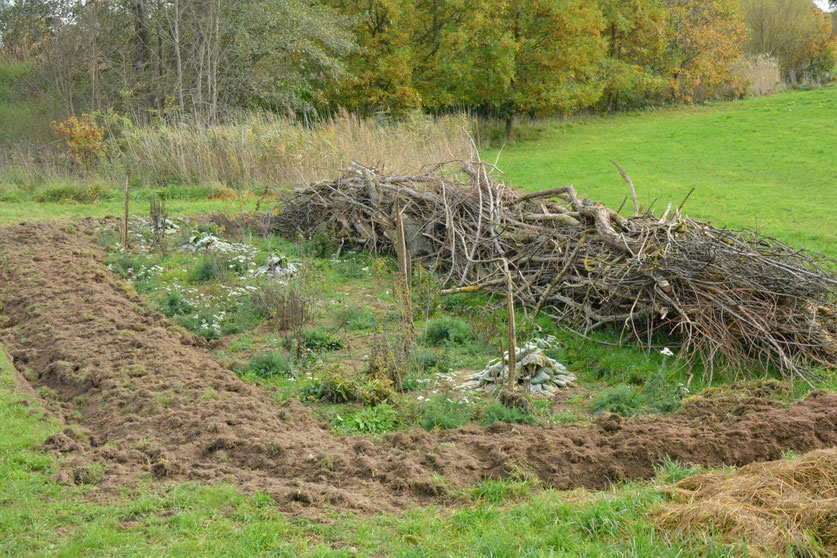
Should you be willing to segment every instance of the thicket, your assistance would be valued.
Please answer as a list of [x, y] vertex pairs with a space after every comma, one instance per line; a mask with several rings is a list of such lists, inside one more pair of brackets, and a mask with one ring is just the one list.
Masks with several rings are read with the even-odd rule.
[[[15, 134], [0, 134], [6, 148], [30, 140], [39, 146], [17, 162], [48, 161], [44, 138], [54, 138], [54, 146], [68, 146], [64, 163], [73, 172], [94, 166], [171, 181], [218, 181], [228, 185], [285, 183], [345, 165], [360, 155], [364, 161], [412, 159], [423, 163], [427, 142], [439, 132], [414, 115], [462, 113], [502, 119], [509, 134], [514, 118], [640, 108], [665, 103], [698, 101], [774, 90], [779, 73], [790, 83], [828, 81], [833, 75], [837, 54], [830, 16], [806, 0], [443, 0], [319, 0], [242, 0], [230, 3], [212, 0], [22, 0], [0, 3], [0, 123]], [[383, 145], [393, 145], [391, 118], [419, 123], [405, 130], [427, 140], [416, 141], [404, 153], [373, 153]], [[306, 132], [317, 129], [313, 144]]]

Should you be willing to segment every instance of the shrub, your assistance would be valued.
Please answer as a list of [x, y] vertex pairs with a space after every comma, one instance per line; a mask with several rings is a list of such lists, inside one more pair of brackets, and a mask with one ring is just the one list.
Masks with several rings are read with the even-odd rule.
[[86, 113], [78, 117], [72, 117], [62, 122], [53, 122], [52, 127], [60, 136], [64, 138], [68, 146], [68, 156], [73, 163], [90, 168], [94, 166], [105, 155], [106, 144], [104, 140], [105, 128], [97, 125]]
[[411, 364], [413, 369], [426, 372], [437, 366], [441, 360], [438, 354], [434, 351], [429, 349], [418, 347], [413, 352], [411, 359]]
[[441, 394], [430, 400], [425, 409], [420, 422], [421, 426], [426, 430], [458, 428], [468, 423], [471, 417], [471, 411], [465, 403], [456, 400], [448, 394]]
[[252, 375], [263, 379], [267, 379], [279, 376], [287, 376], [291, 375], [292, 369], [289, 360], [281, 352], [274, 351], [254, 356], [245, 367], [235, 370], [239, 376]]
[[296, 330], [302, 327], [310, 314], [313, 299], [307, 294], [302, 281], [292, 281], [287, 284], [282, 284], [275, 281], [265, 281], [259, 285], [258, 290], [251, 295], [251, 303], [257, 310], [260, 315], [267, 318], [273, 322], [279, 330]]
[[345, 417], [338, 415], [335, 421], [335, 426], [338, 431], [348, 434], [381, 434], [395, 429], [397, 424], [398, 414], [390, 405], [383, 403], [346, 415]]
[[472, 332], [470, 326], [463, 321], [455, 318], [447, 317], [429, 321], [427, 324], [423, 340], [425, 344], [437, 346], [444, 346], [463, 345], [472, 339]]
[[402, 390], [402, 380], [410, 361], [410, 351], [412, 343], [407, 336], [400, 334], [386, 336], [377, 334], [373, 336], [369, 354], [368, 374], [375, 378], [385, 379], [391, 382], [396, 389]]
[[640, 393], [634, 388], [624, 384], [608, 388], [593, 399], [592, 406], [593, 413], [599, 413], [606, 411], [626, 416], [633, 416], [639, 414], [644, 404], [644, 399]]
[[508, 407], [496, 402], [486, 408], [483, 415], [483, 424], [488, 427], [495, 422], [534, 424], [534, 418], [530, 412], [521, 409]]

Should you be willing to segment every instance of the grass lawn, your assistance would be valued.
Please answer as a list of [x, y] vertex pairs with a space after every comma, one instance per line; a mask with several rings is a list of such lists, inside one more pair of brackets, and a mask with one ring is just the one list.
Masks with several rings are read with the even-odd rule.
[[[642, 205], [647, 206], [657, 198], [654, 210], [661, 213], [669, 201], [679, 205], [691, 188], [696, 188], [685, 207], [687, 214], [724, 226], [752, 227], [796, 246], [806, 247], [837, 258], [837, 87], [810, 91], [794, 91], [767, 97], [710, 105], [591, 118], [575, 122], [541, 124], [521, 131], [525, 135], [536, 134], [536, 139], [511, 145], [502, 151], [499, 164], [512, 183], [531, 191], [571, 184], [583, 195], [617, 208], [629, 190], [609, 161], [614, 159], [632, 178]], [[497, 151], [485, 155], [492, 162]]]

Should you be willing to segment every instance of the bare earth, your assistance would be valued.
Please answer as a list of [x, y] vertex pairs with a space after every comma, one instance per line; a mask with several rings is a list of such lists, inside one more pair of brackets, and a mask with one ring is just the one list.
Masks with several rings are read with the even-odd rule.
[[606, 415], [587, 425], [469, 427], [438, 433], [417, 432], [389, 434], [379, 441], [331, 435], [299, 402], [279, 404], [214, 361], [199, 340], [149, 309], [127, 284], [108, 271], [92, 234], [97, 222], [87, 220], [73, 224], [23, 224], [0, 230], [0, 342], [7, 347], [22, 378], [36, 390], [46, 385], [57, 396], [43, 397], [41, 403], [66, 426], [65, 433], [48, 439], [44, 447], [63, 456], [62, 482], [85, 482], [89, 465], [95, 462], [107, 467], [101, 491], [150, 475], [162, 482], [231, 482], [245, 490], [266, 491], [292, 515], [316, 514], [329, 509], [371, 513], [452, 500], [453, 490], [519, 472], [536, 475], [547, 485], [562, 489], [581, 487], [601, 489], [621, 479], [649, 478], [664, 457], [708, 466], [737, 465], [780, 458], [783, 450], [803, 452], [837, 445], [837, 394], [816, 393], [787, 409], [753, 391], [731, 396], [693, 399], [680, 413], [669, 417], [626, 419]]

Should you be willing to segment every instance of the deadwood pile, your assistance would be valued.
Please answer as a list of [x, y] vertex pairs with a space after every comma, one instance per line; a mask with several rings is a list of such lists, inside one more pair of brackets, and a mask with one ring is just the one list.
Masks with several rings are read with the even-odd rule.
[[816, 367], [833, 367], [837, 361], [837, 314], [834, 303], [837, 286], [833, 260], [785, 244], [752, 231], [723, 229], [686, 217], [678, 207], [669, 206], [661, 216], [635, 210], [628, 218], [598, 202], [580, 197], [572, 186], [524, 194], [493, 179], [494, 167], [483, 163], [450, 163], [416, 176], [389, 176], [355, 163], [336, 180], [324, 181], [294, 191], [279, 213], [261, 216], [265, 229], [287, 235], [331, 234], [344, 249], [363, 249], [380, 254], [395, 254], [398, 237], [396, 211], [401, 211], [407, 248], [413, 263], [432, 267], [443, 280], [446, 294], [465, 292], [505, 293], [510, 272], [516, 302], [528, 309], [529, 315], [549, 314], [566, 327], [586, 336], [593, 330], [610, 326], [620, 332], [620, 342], [640, 342], [652, 347], [659, 339], [678, 340], [683, 357], [702, 359], [709, 374], [718, 360], [736, 368], [756, 362], [809, 382]]

